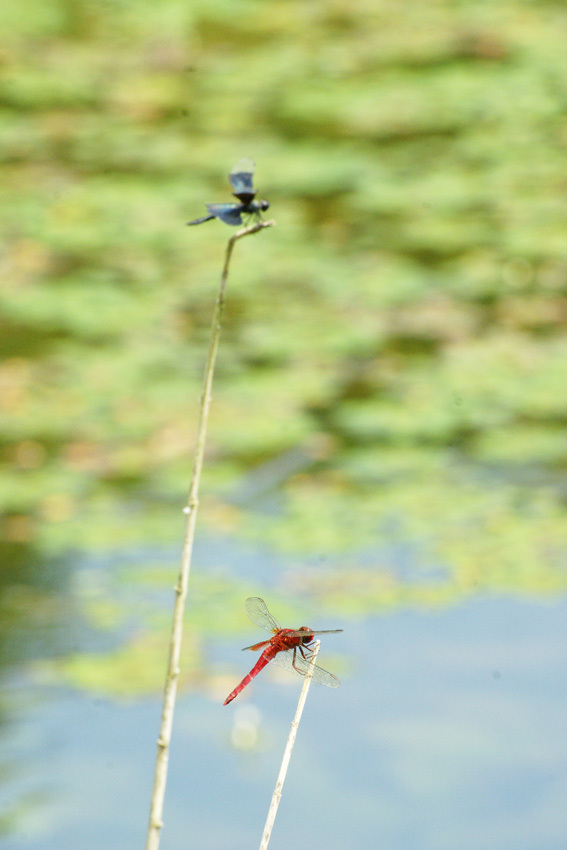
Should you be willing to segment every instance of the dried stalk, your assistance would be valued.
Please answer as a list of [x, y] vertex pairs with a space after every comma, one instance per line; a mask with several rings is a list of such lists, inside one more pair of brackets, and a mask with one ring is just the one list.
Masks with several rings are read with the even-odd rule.
[[198, 495], [204, 455], [208, 417], [210, 407], [213, 376], [220, 335], [226, 285], [232, 251], [237, 240], [267, 227], [274, 225], [275, 221], [260, 221], [237, 232], [228, 242], [219, 290], [212, 319], [211, 337], [205, 370], [203, 389], [201, 397], [191, 484], [187, 504], [184, 510], [186, 521], [178, 582], [175, 589], [176, 594], [173, 617], [168, 665], [163, 699], [160, 731], [158, 741], [146, 850], [157, 850], [160, 840], [171, 734], [179, 671], [179, 663], [182, 639], [183, 622], [199, 500]]
[[320, 641], [314, 641], [310, 667], [305, 677], [294, 718], [292, 722], [279, 773], [264, 828], [259, 850], [267, 850], [280, 801], [285, 780], [299, 724], [311, 682], [313, 669], [320, 645]]

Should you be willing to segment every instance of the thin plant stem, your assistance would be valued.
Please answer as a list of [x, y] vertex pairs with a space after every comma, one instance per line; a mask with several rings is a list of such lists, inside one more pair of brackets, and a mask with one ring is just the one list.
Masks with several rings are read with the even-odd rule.
[[306, 674], [294, 718], [291, 725], [279, 773], [273, 794], [264, 828], [259, 850], [267, 850], [280, 801], [290, 759], [295, 742], [297, 731], [311, 682], [315, 662], [320, 646], [320, 640], [314, 643], [309, 669]]
[[171, 733], [179, 673], [179, 663], [182, 639], [183, 623], [199, 500], [198, 495], [203, 462], [214, 369], [219, 341], [230, 260], [236, 240], [273, 225], [275, 221], [260, 221], [238, 231], [228, 242], [219, 290], [214, 309], [211, 330], [211, 337], [205, 369], [203, 388], [201, 396], [191, 483], [187, 503], [183, 510], [186, 515], [186, 520], [178, 581], [175, 590], [176, 595], [174, 607], [167, 673], [163, 698], [160, 730], [158, 739], [146, 850], [157, 850], [161, 835], [163, 807], [167, 777]]

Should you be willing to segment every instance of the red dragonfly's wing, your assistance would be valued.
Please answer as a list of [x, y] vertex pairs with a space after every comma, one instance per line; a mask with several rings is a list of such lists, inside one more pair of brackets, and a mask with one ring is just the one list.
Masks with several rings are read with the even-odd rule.
[[[305, 641], [306, 635], [311, 640], [314, 635], [329, 634], [342, 632], [342, 629], [334, 630], [304, 630], [293, 631], [291, 630], [286, 631], [286, 638], [299, 638]], [[273, 639], [269, 639], [250, 646], [244, 647], [243, 650], [251, 650], [256, 651], [262, 649], [266, 646], [271, 643]]]
[[286, 632], [288, 637], [296, 637], [305, 638], [306, 636], [339, 633], [343, 631], [342, 629], [330, 630], [312, 630], [308, 628], [306, 629], [292, 631], [292, 630]]
[[272, 643], [271, 639], [267, 640], [263, 641], [253, 645], [242, 648], [242, 651], [248, 650], [257, 651], [264, 648]]
[[268, 631], [273, 632], [277, 631], [281, 628], [268, 610], [264, 600], [258, 597], [249, 597], [245, 603], [245, 609], [250, 620], [256, 625]]
[[[311, 665], [309, 659], [304, 657], [298, 652], [295, 653], [295, 660], [293, 649], [277, 652], [271, 662], [280, 667], [305, 676]], [[326, 686], [333, 687], [338, 687], [340, 683], [339, 679], [335, 676], [317, 665], [313, 665], [313, 681]]]

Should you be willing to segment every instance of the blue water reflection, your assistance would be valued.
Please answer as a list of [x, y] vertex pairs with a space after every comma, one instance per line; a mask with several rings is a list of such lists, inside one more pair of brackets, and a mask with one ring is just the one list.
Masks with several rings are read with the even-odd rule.
[[[313, 687], [308, 700], [272, 840], [272, 847], [309, 846], [333, 849], [357, 846], [431, 850], [445, 848], [507, 850], [564, 850], [567, 831], [567, 720], [567, 601], [478, 598], [448, 610], [408, 610], [355, 623], [332, 623], [347, 628], [341, 649], [352, 654], [339, 691]], [[14, 769], [3, 790], [2, 803], [28, 800], [15, 831], [1, 842], [6, 850], [44, 850], [142, 847], [144, 841], [160, 707], [157, 700], [121, 704], [89, 698], [66, 690], [30, 688], [22, 678], [4, 692], [18, 712], [4, 731], [0, 760]], [[185, 846], [201, 850], [228, 847], [241, 850], [258, 844], [298, 692], [292, 676], [284, 687], [265, 674], [251, 686], [249, 696], [258, 711], [258, 746], [248, 751], [231, 746], [231, 730], [245, 699], [228, 707], [188, 693], [181, 698], [177, 708], [162, 842], [164, 847]], [[224, 658], [234, 654], [232, 642], [213, 647]], [[321, 655], [338, 652], [325, 644]]]

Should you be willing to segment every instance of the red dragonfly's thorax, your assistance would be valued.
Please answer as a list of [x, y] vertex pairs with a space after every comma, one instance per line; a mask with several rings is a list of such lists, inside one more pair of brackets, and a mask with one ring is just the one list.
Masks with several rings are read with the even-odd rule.
[[[287, 648], [293, 648], [298, 646], [298, 645], [311, 643], [314, 637], [313, 630], [306, 627], [301, 627], [298, 629], [281, 629], [275, 633], [274, 638], [272, 638], [272, 646], [274, 645]], [[304, 631], [307, 633], [305, 637], [296, 636], [298, 631]]]
[[[282, 633], [295, 633], [293, 637], [287, 638], [285, 640], [286, 643], [291, 646], [296, 646], [300, 643], [301, 644], [308, 644], [312, 642], [314, 637], [313, 630], [308, 627], [303, 626], [296, 630], [286, 629], [281, 630]], [[305, 637], [300, 638], [296, 635], [298, 631], [305, 632], [307, 633]]]

